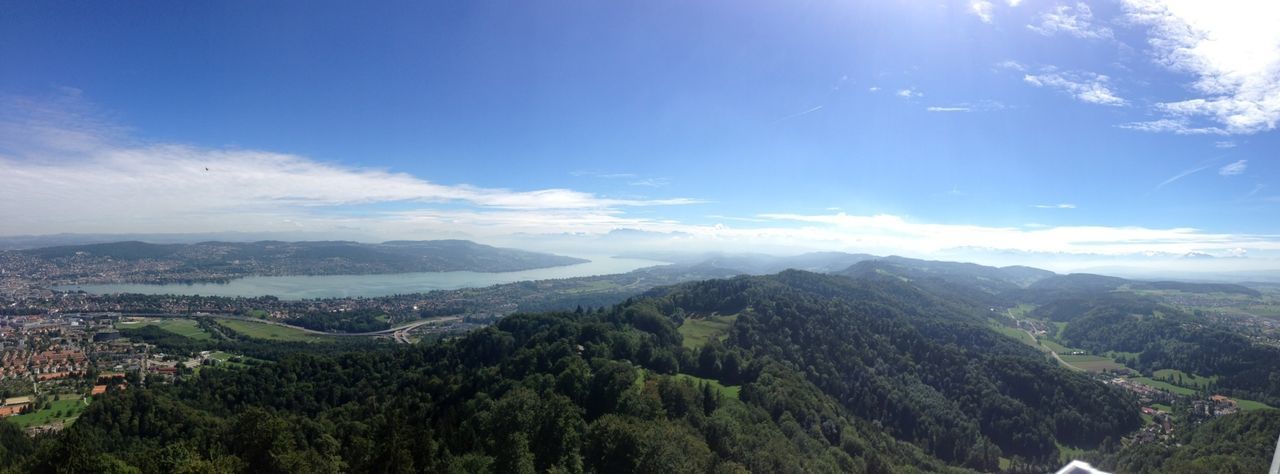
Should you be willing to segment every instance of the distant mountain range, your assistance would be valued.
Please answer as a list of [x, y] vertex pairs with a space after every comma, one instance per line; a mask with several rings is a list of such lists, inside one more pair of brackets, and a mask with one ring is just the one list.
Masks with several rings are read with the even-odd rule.
[[22, 260], [9, 264], [16, 267], [30, 267], [41, 262], [52, 264], [57, 269], [51, 273], [47, 266], [40, 268], [45, 275], [64, 280], [92, 281], [170, 282], [223, 280], [252, 275], [325, 275], [453, 271], [508, 272], [568, 265], [588, 262], [578, 258], [489, 246], [462, 240], [438, 240], [434, 241], [392, 241], [375, 244], [341, 241], [290, 242], [274, 241], [246, 242], [205, 242], [190, 244], [158, 244], [135, 241], [62, 246], [4, 252], [7, 259]]

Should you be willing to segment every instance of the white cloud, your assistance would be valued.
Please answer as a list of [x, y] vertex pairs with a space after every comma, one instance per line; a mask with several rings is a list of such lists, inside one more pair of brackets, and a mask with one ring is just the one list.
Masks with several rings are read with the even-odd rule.
[[877, 86], [873, 86], [868, 88], [868, 92], [873, 92], [871, 93], [878, 92], [880, 89], [881, 88]]
[[968, 112], [972, 110], [968, 107], [954, 107], [934, 106], [930, 106], [925, 109], [926, 111], [933, 112]]
[[74, 114], [50, 115], [61, 123], [25, 108], [9, 109], [0, 115], [0, 136], [19, 138], [0, 142], [0, 189], [4, 189], [4, 199], [0, 199], [0, 219], [7, 234], [34, 234], [65, 232], [134, 232], [226, 230], [324, 221], [337, 222], [355, 215], [376, 218], [384, 214], [379, 205], [399, 208], [470, 207], [477, 212], [553, 212], [589, 215], [620, 215], [625, 208], [692, 204], [700, 201], [688, 198], [645, 199], [608, 197], [564, 188], [516, 190], [459, 184], [439, 184], [405, 173], [320, 162], [302, 156], [254, 150], [210, 148], [168, 143], [141, 143], [103, 132], [109, 129], [92, 120], [78, 119]]
[[1003, 69], [1008, 69], [1015, 70], [1021, 72], [1026, 71], [1026, 67], [1020, 63], [1016, 61], [1012, 60], [1007, 60], [996, 63], [996, 67]]
[[994, 5], [989, 1], [985, 0], [972, 0], [969, 4], [969, 10], [981, 20], [985, 23], [991, 23], [993, 19], [993, 9]]
[[896, 92], [897, 96], [905, 98], [922, 97], [924, 94], [915, 90], [914, 88], [904, 88], [906, 89], [901, 89]]
[[1149, 27], [1149, 43], [1159, 63], [1173, 70], [1193, 74], [1197, 79], [1191, 87], [1202, 96], [1159, 104], [1158, 108], [1176, 120], [1207, 119], [1216, 123], [1217, 127], [1195, 126], [1150, 128], [1149, 131], [1169, 131], [1181, 133], [1183, 129], [1213, 129], [1232, 134], [1248, 134], [1275, 129], [1280, 119], [1280, 3], [1236, 0], [1204, 1], [1124, 0], [1130, 21]]
[[1224, 130], [1214, 127], [1200, 127], [1192, 126], [1189, 120], [1185, 118], [1170, 119], [1170, 117], [1156, 120], [1137, 122], [1131, 122], [1118, 125], [1119, 128], [1155, 133], [1164, 132], [1168, 132], [1183, 135], [1227, 134]]
[[1062, 203], [1058, 204], [1039, 204], [1033, 205], [1033, 207], [1043, 209], [1075, 209], [1076, 205], [1068, 203]]
[[[319, 235], [339, 229], [384, 239], [415, 238], [469, 238], [496, 243], [538, 242], [539, 236], [600, 236], [620, 227], [669, 234], [662, 244], [685, 250], [784, 251], [797, 249], [836, 250], [929, 257], [951, 249], [978, 247], [1005, 251], [1116, 255], [1153, 251], [1180, 255], [1192, 251], [1224, 252], [1235, 248], [1247, 249], [1254, 255], [1280, 250], [1280, 242], [1273, 236], [1210, 233], [1194, 229], [1086, 226], [1024, 228], [922, 223], [895, 215], [803, 214], [764, 214], [735, 219], [748, 227], [681, 222], [650, 211], [649, 207], [698, 203], [688, 198], [649, 199], [609, 197], [565, 188], [517, 190], [456, 184], [439, 184], [404, 173], [319, 162], [302, 156], [254, 150], [209, 148], [163, 143], [141, 143], [100, 131], [112, 128], [86, 124], [75, 133], [58, 133], [58, 127], [37, 121], [44, 134], [19, 144], [0, 140], [0, 190], [0, 221], [6, 234], [139, 232], [303, 231]], [[580, 171], [573, 174], [642, 181], [631, 173]], [[15, 124], [36, 122], [0, 119], [0, 132], [23, 137]], [[584, 251], [585, 247], [560, 247], [567, 253]], [[1066, 203], [1048, 205], [1069, 210]]]
[[1067, 92], [1079, 100], [1090, 103], [1111, 106], [1121, 106], [1127, 103], [1124, 99], [1116, 95], [1109, 87], [1110, 78], [1108, 76], [1089, 72], [1073, 73], [1063, 73], [1048, 71], [1042, 74], [1036, 75], [1028, 74], [1024, 75], [1024, 81], [1038, 87], [1050, 87]]
[[670, 180], [668, 178], [658, 177], [653, 178], [644, 178], [628, 182], [628, 185], [632, 186], [655, 187], [663, 187], [670, 184]]
[[1011, 7], [1016, 7], [1020, 5], [1022, 1], [1023, 0], [1007, 0], [1007, 4]]
[[895, 215], [876, 215], [864, 216], [837, 213], [816, 215], [796, 214], [764, 214], [757, 217], [785, 222], [794, 222], [810, 226], [801, 228], [812, 236], [824, 235], [847, 242], [856, 242], [864, 248], [891, 247], [926, 254], [950, 249], [969, 248], [999, 249], [1008, 251], [1112, 255], [1129, 255], [1143, 253], [1163, 253], [1179, 255], [1194, 251], [1223, 252], [1227, 249], [1240, 248], [1275, 250], [1280, 248], [1280, 242], [1269, 236], [1209, 233], [1193, 228], [1156, 229], [1141, 227], [1069, 226], [1029, 228], [917, 223]]
[[1050, 11], [1043, 14], [1039, 25], [1027, 25], [1028, 29], [1045, 36], [1050, 36], [1061, 33], [1079, 38], [1092, 39], [1110, 38], [1114, 35], [1109, 28], [1092, 24], [1093, 15], [1089, 6], [1083, 2], [1075, 5], [1057, 5]]
[[1219, 169], [1219, 174], [1223, 176], [1233, 176], [1243, 174], [1247, 167], [1247, 160], [1238, 160], [1238, 161], [1225, 165]]
[[1217, 141], [1213, 144], [1216, 148], [1225, 149], [1234, 148], [1238, 145], [1233, 141]]

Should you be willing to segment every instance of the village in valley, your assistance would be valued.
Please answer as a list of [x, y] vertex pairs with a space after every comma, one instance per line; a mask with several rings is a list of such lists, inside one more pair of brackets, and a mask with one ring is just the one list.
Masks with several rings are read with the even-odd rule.
[[[1029, 307], [1024, 306], [1005, 310], [1008, 320], [1002, 320], [999, 330], [1003, 333], [1042, 350], [1067, 368], [1086, 373], [1105, 384], [1122, 389], [1132, 394], [1138, 399], [1145, 424], [1140, 430], [1123, 441], [1128, 444], [1177, 443], [1176, 431], [1188, 424], [1194, 425], [1245, 410], [1270, 408], [1264, 404], [1249, 400], [1239, 400], [1214, 392], [1212, 385], [1215, 377], [1200, 377], [1175, 370], [1157, 370], [1147, 376], [1121, 363], [1133, 354], [1115, 353], [1094, 354], [1087, 350], [1064, 346], [1058, 336], [1065, 324], [1031, 318]], [[1265, 320], [1267, 331], [1262, 333], [1265, 340], [1275, 341], [1277, 336], [1273, 320], [1255, 317], [1251, 319]]]

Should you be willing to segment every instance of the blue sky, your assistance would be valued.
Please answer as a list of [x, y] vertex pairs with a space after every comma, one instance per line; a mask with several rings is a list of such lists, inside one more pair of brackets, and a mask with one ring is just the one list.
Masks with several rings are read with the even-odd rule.
[[595, 236], [617, 228], [647, 229], [664, 242], [687, 240], [712, 249], [829, 249], [929, 256], [963, 248], [1041, 254], [1274, 256], [1280, 247], [1280, 169], [1276, 164], [1280, 80], [1280, 11], [1264, 5], [1133, 0], [1083, 3], [964, 1], [919, 2], [408, 2], [371, 5], [342, 2], [136, 2], [118, 3], [8, 2], [0, 10], [0, 164], [9, 169], [1, 233], [112, 232], [306, 231], [383, 238], [464, 237], [497, 242], [564, 232]]

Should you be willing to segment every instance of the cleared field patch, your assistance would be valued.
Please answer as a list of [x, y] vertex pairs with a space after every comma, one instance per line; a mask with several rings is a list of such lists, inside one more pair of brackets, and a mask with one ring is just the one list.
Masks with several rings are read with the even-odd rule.
[[269, 340], [284, 341], [322, 342], [331, 341], [330, 337], [305, 332], [297, 329], [266, 323], [251, 321], [231, 319], [219, 319], [217, 324], [237, 333], [253, 338]]
[[1038, 342], [1029, 334], [1023, 330], [1011, 327], [999, 325], [992, 325], [993, 329], [1007, 336], [1018, 340], [1032, 347], [1041, 348]]
[[1236, 401], [1240, 409], [1244, 411], [1248, 411], [1268, 409], [1276, 409], [1261, 402], [1237, 398]]
[[87, 408], [87, 404], [80, 395], [64, 394], [61, 400], [53, 400], [48, 408], [25, 414], [5, 418], [21, 428], [50, 424], [56, 422], [67, 422], [72, 421], [76, 418]]
[[713, 338], [720, 340], [726, 339], [729, 328], [737, 318], [737, 314], [721, 316], [717, 315], [708, 316], [698, 319], [686, 319], [677, 331], [683, 336], [683, 347], [695, 349], [705, 344]]
[[1046, 337], [1039, 338], [1039, 342], [1046, 347], [1064, 357], [1072, 352], [1088, 352], [1081, 349], [1071, 348], [1067, 347], [1056, 341]]
[[717, 391], [726, 398], [739, 399], [741, 386], [726, 386], [715, 380], [695, 376], [686, 374], [677, 374], [673, 377], [680, 380], [686, 380], [693, 381], [696, 386], [705, 383], [710, 384], [711, 388]]
[[1166, 381], [1175, 385], [1196, 389], [1204, 389], [1208, 387], [1217, 380], [1217, 376], [1203, 377], [1173, 369], [1162, 369], [1154, 372], [1152, 379]]
[[1173, 393], [1183, 395], [1196, 395], [1196, 390], [1184, 387], [1181, 387], [1161, 381], [1152, 379], [1147, 377], [1139, 377], [1131, 379], [1154, 388], [1166, 390]]
[[1100, 372], [1106, 370], [1118, 370], [1126, 368], [1124, 365], [1120, 364], [1109, 358], [1095, 355], [1072, 355], [1059, 353], [1062, 360], [1076, 367], [1093, 372]]
[[154, 319], [131, 327], [139, 327], [147, 325], [155, 326], [163, 330], [185, 337], [196, 340], [205, 341], [209, 341], [213, 340], [212, 335], [200, 328], [195, 320], [174, 318], [168, 318], [164, 319]]

